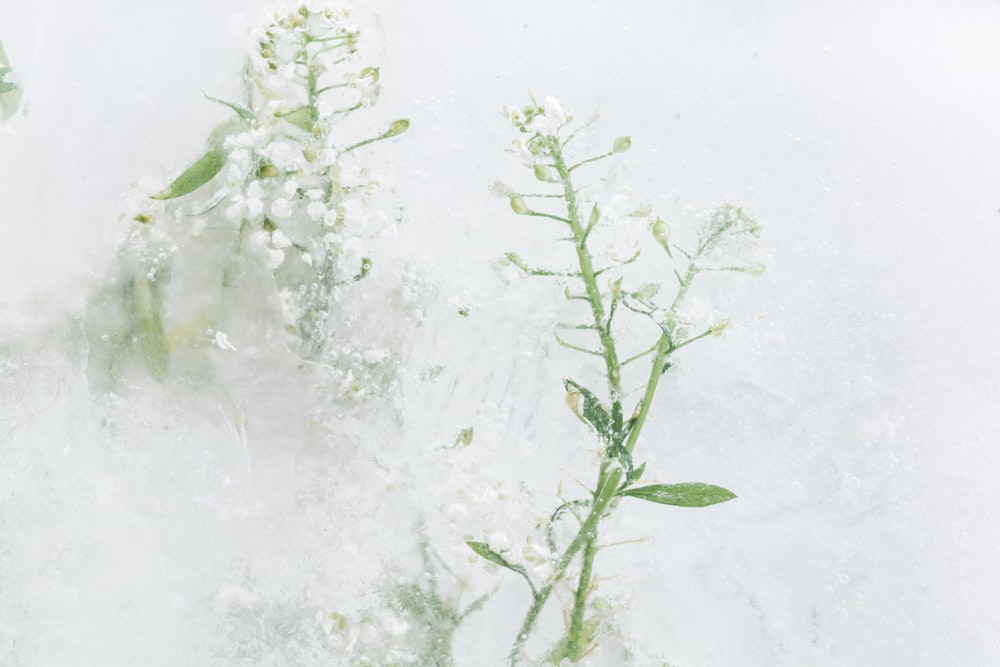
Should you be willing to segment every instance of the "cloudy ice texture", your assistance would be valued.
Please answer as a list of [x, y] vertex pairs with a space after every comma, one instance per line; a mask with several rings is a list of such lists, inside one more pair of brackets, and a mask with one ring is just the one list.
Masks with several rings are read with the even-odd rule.
[[[233, 333], [207, 353], [218, 376], [158, 383], [132, 368], [114, 388], [97, 382], [86, 328], [88, 291], [114, 257], [128, 185], [142, 176], [164, 183], [191, 159], [222, 112], [200, 95], [236, 98], [245, 24], [259, 16], [263, 3], [9, 2], [0, 5], [7, 55], [23, 76], [29, 112], [0, 133], [0, 295], [0, 663], [18, 665], [330, 664], [331, 639], [316, 617], [370, 607], [385, 564], [415, 562], [411, 515], [419, 509], [443, 552], [455, 541], [439, 517], [448, 490], [435, 463], [460, 430], [474, 425], [480, 474], [529, 486], [542, 509], [555, 500], [555, 480], [588, 479], [592, 446], [563, 404], [562, 377], [578, 373], [579, 359], [550, 341], [556, 285], [496, 273], [494, 260], [508, 250], [556, 257], [555, 230], [511, 213], [486, 185], [522, 177], [500, 104], [555, 95], [582, 120], [598, 109], [602, 118], [579, 139], [597, 154], [619, 135], [633, 137], [618, 180], [670, 222], [675, 238], [694, 233], [702, 212], [725, 200], [744, 202], [765, 224], [761, 243], [768, 272], [753, 281], [711, 277], [698, 287], [700, 298], [734, 321], [726, 336], [690, 348], [665, 378], [641, 446], [650, 481], [708, 481], [734, 490], [740, 499], [704, 511], [631, 505], [606, 530], [606, 541], [651, 538], [600, 553], [601, 591], [629, 599], [618, 619], [638, 664], [700, 665], [980, 665], [1000, 662], [996, 465], [1000, 359], [997, 346], [998, 153], [996, 63], [1000, 48], [1000, 10], [985, 3], [851, 3], [837, 7], [789, 1], [646, 4], [374, 2], [362, 10], [376, 39], [387, 99], [372, 113], [412, 119], [404, 149], [381, 152], [407, 210], [398, 238], [381, 246], [382, 266], [412, 262], [427, 279], [389, 270], [352, 297], [374, 330], [390, 330], [404, 311], [409, 330], [392, 341], [406, 357], [400, 395], [388, 402], [327, 405], [323, 371]], [[500, 664], [528, 601], [522, 582], [497, 574], [498, 593], [455, 635], [456, 664]], [[486, 514], [478, 540], [499, 533], [496, 516]]]

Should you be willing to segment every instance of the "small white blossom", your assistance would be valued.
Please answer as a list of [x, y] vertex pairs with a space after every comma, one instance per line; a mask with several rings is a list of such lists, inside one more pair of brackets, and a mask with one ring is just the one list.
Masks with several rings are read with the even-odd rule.
[[289, 217], [292, 213], [292, 208], [289, 202], [284, 198], [277, 198], [271, 203], [270, 214], [275, 218], [281, 220]]
[[306, 211], [310, 218], [315, 221], [322, 219], [327, 214], [328, 210], [325, 204], [320, 201], [313, 201], [307, 206]]
[[279, 228], [271, 233], [271, 246], [277, 249], [282, 249], [290, 247], [293, 244]]

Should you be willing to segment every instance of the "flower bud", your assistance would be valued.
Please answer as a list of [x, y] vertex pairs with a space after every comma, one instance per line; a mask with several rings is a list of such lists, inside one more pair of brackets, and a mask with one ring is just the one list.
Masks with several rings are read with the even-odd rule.
[[515, 214], [522, 215], [526, 215], [530, 213], [530, 209], [522, 197], [517, 195], [512, 195], [509, 199], [511, 208]]
[[371, 83], [373, 84], [378, 82], [380, 74], [380, 71], [378, 67], [366, 67], [361, 70], [358, 78], [371, 78]]
[[652, 228], [652, 233], [659, 244], [669, 251], [670, 229], [667, 223], [658, 217]]
[[648, 204], [643, 204], [635, 209], [629, 216], [639, 218], [648, 217], [652, 212], [652, 207]]
[[587, 228], [591, 229], [596, 226], [599, 221], [600, 217], [600, 212], [597, 204], [595, 204], [592, 209]]
[[540, 181], [547, 182], [559, 182], [559, 176], [557, 171], [550, 166], [538, 164], [540, 165], [535, 165], [534, 170], [535, 177]]
[[582, 397], [581, 393], [576, 391], [571, 391], [566, 394], [565, 401], [567, 405], [576, 415], [580, 416], [580, 404]]
[[632, 294], [635, 298], [647, 301], [655, 296], [659, 292], [660, 286], [655, 283], [644, 283]]
[[613, 142], [612, 153], [623, 153], [629, 150], [631, 146], [631, 140], [629, 136], [623, 136], [618, 138]]
[[759, 262], [751, 262], [745, 268], [744, 266], [744, 271], [756, 277], [761, 275], [765, 272], [766, 268], [764, 264]]
[[385, 136], [397, 136], [407, 131], [409, 127], [409, 119], [398, 119], [392, 122]]
[[621, 291], [621, 287], [623, 278], [619, 277], [618, 279], [612, 282], [608, 282], [612, 297], [616, 298], [620, 295]]
[[727, 318], [727, 319], [717, 322], [710, 327], [709, 330], [712, 335], [717, 337], [721, 336], [724, 332], [731, 324], [731, 320]]

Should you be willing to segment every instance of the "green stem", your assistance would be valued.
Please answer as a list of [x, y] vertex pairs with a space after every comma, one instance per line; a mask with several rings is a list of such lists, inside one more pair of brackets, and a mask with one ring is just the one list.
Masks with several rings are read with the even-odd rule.
[[[521, 658], [524, 645], [537, 622], [540, 614], [557, 583], [563, 579], [570, 564], [576, 555], [586, 544], [590, 535], [596, 540], [596, 532], [598, 524], [615, 495], [620, 479], [620, 470], [614, 469], [607, 472], [607, 478], [595, 494], [594, 503], [591, 510], [577, 534], [561, 556], [548, 583], [534, 594], [532, 603], [523, 621], [510, 653], [508, 664], [514, 667]], [[603, 464], [601, 478], [605, 478], [606, 464]]]
[[570, 226], [580, 268], [580, 273], [591, 305], [593, 318], [603, 347], [611, 399], [613, 401], [619, 400], [621, 395], [620, 365], [615, 344], [610, 329], [610, 322], [606, 321], [606, 313], [602, 297], [597, 282], [597, 277], [586, 241], [586, 232], [580, 219], [578, 202], [570, 171], [563, 156], [561, 143], [557, 137], [552, 137], [548, 140], [554, 164], [563, 186], [563, 196], [567, 206], [568, 222]]
[[[621, 470], [610, 465], [610, 460], [606, 458], [602, 461], [590, 512], [572, 541], [561, 556], [549, 582], [536, 592], [511, 650], [509, 664], [514, 666], [520, 658], [523, 648], [556, 584], [562, 581], [570, 564], [578, 552], [584, 551], [582, 569], [572, 614], [577, 623], [571, 625], [570, 645], [579, 645], [584, 608], [596, 551], [597, 528], [617, 490], [621, 480]], [[595, 328], [599, 336], [605, 362], [609, 391], [612, 402], [621, 403], [621, 366], [601, 292], [597, 283], [597, 275], [587, 243], [587, 231], [581, 221], [576, 191], [572, 182], [571, 172], [562, 153], [562, 144], [556, 136], [548, 139], [548, 147], [563, 188], [563, 196], [567, 209], [567, 218], [545, 214], [536, 214], [562, 221], [569, 225], [588, 301], [591, 307]]]
[[597, 550], [597, 531], [595, 526], [595, 531], [588, 535], [584, 546], [583, 557], [583, 565], [574, 598], [568, 637], [568, 657], [575, 662], [579, 659], [585, 648], [586, 641], [583, 636], [583, 622], [586, 603], [590, 589], [593, 563]]

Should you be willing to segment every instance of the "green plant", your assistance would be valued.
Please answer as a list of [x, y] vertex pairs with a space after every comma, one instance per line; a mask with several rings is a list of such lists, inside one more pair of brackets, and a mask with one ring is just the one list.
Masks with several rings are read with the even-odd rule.
[[[568, 149], [583, 127], [570, 131], [571, 119], [556, 98], [508, 110], [509, 118], [521, 135], [514, 147], [545, 192], [516, 192], [499, 183], [492, 189], [506, 196], [515, 215], [552, 221], [561, 227], [574, 265], [569, 269], [534, 266], [513, 252], [506, 259], [528, 275], [553, 277], [565, 282], [565, 298], [584, 306], [583, 321], [566, 327], [580, 339], [555, 336], [560, 345], [599, 360], [606, 386], [594, 390], [573, 379], [566, 379], [567, 404], [599, 442], [599, 463], [588, 496], [565, 501], [550, 514], [546, 529], [552, 564], [543, 578], [529, 573], [513, 551], [487, 542], [471, 541], [467, 545], [481, 557], [524, 578], [533, 596], [512, 645], [508, 662], [513, 665], [524, 659], [523, 651], [555, 589], [568, 585], [570, 600], [564, 635], [548, 655], [549, 663], [577, 662], [598, 644], [607, 610], [597, 609], [595, 566], [602, 526], [621, 502], [637, 500], [682, 507], [704, 507], [734, 499], [735, 495], [723, 487], [702, 483], [643, 484], [646, 467], [637, 448], [661, 382], [676, 352], [700, 340], [722, 334], [730, 320], [702, 322], [689, 292], [697, 276], [709, 271], [732, 271], [759, 274], [764, 266], [738, 259], [759, 237], [759, 226], [743, 208], [726, 203], [707, 216], [691, 251], [672, 241], [669, 226], [645, 205], [630, 210], [630, 194], [626, 189], [605, 205], [595, 202], [591, 189], [579, 187], [575, 180], [581, 168], [630, 150], [631, 138], [619, 136], [605, 153], [572, 162]], [[640, 246], [633, 233], [646, 226], [668, 262], [673, 263], [674, 296], [663, 299], [663, 286], [657, 282], [636, 284], [629, 271], [640, 256]], [[651, 340], [633, 353], [625, 351], [617, 333], [624, 316], [648, 321]], [[629, 372], [644, 378], [640, 399], [629, 403], [623, 378]], [[570, 517], [576, 522], [567, 539], [560, 542], [554, 527]], [[598, 238], [606, 244], [606, 257], [600, 258]]]
[[[365, 243], [391, 220], [378, 206], [379, 176], [355, 156], [361, 149], [404, 133], [410, 124], [405, 118], [393, 121], [379, 133], [358, 139], [342, 122], [378, 100], [380, 69], [356, 66], [361, 29], [347, 10], [326, 8], [310, 2], [278, 13], [250, 34], [252, 44], [243, 73], [243, 98], [236, 103], [208, 97], [232, 112], [210, 135], [204, 153], [167, 185], [147, 196], [141, 192], [126, 217], [132, 227], [123, 254], [128, 267], [121, 288], [128, 312], [127, 340], [131, 338], [153, 376], [164, 377], [173, 349], [209, 343], [225, 349], [235, 349], [225, 328], [227, 314], [242, 301], [259, 310], [278, 310], [286, 344], [303, 357], [322, 361], [336, 289], [366, 277], [372, 266]], [[231, 324], [245, 330], [250, 317], [234, 317]]]
[[0, 42], [0, 122], [3, 122], [15, 115], [21, 107], [23, 92], [17, 71], [12, 68], [6, 55], [2, 42]]

